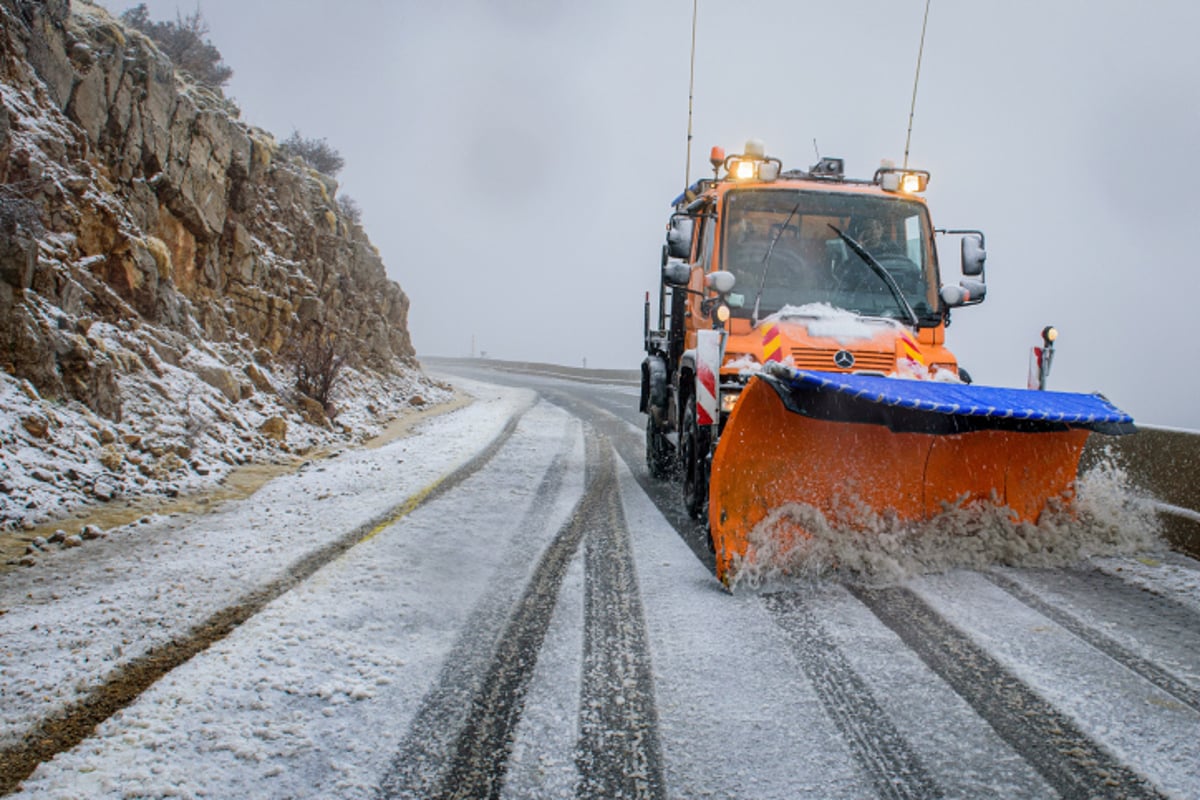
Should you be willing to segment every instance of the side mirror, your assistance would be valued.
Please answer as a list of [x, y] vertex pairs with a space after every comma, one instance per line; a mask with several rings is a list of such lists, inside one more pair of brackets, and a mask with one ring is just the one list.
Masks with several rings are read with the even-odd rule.
[[666, 285], [674, 287], [686, 287], [689, 283], [691, 272], [691, 266], [682, 261], [671, 259], [662, 268], [662, 280]]
[[705, 279], [706, 286], [718, 294], [722, 296], [729, 294], [735, 286], [735, 276], [731, 273], [727, 271], [715, 271], [708, 274]]
[[671, 217], [667, 232], [667, 250], [669, 257], [686, 260], [690, 260], [692, 247], [693, 225], [693, 218], [683, 215], [676, 215]]
[[978, 276], [983, 275], [986, 258], [986, 252], [982, 233], [973, 232], [964, 236], [961, 242], [961, 271], [964, 276]]
[[943, 302], [947, 306], [953, 308], [959, 307], [963, 305], [965, 301], [965, 294], [961, 287], [957, 286], [942, 286], [939, 293]]
[[983, 301], [986, 296], [986, 285], [983, 281], [967, 280], [962, 280], [958, 286], [943, 286], [940, 291], [941, 298], [948, 307], [958, 307], [977, 304]]
[[986, 285], [983, 281], [969, 280], [961, 280], [960, 287], [968, 294], [968, 304], [972, 304], [982, 302], [986, 296]]

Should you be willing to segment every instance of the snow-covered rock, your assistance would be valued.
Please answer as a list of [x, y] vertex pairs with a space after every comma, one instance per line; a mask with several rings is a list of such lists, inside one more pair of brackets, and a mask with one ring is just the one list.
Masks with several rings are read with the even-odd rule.
[[[437, 401], [449, 394], [420, 374], [407, 330], [408, 298], [386, 272], [375, 246], [336, 201], [337, 182], [284, 155], [269, 132], [247, 126], [220, 92], [187, 79], [148, 39], [86, 0], [34, 3], [0, 0], [0, 527], [21, 528], [62, 516], [81, 504], [115, 501], [149, 493], [175, 494], [213, 484], [235, 464], [277, 459], [371, 436], [415, 394]], [[323, 404], [294, 392], [298, 341], [335, 341], [346, 360], [339, 392]]]

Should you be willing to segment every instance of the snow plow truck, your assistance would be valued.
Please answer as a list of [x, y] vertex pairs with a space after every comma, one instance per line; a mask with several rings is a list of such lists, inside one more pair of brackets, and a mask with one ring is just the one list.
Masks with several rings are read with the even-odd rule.
[[[679, 477], [687, 513], [706, 522], [718, 578], [728, 587], [740, 566], [755, 558], [752, 533], [774, 509], [792, 503], [807, 505], [830, 519], [844, 518], [847, 503], [903, 522], [929, 520], [949, 507], [979, 502], [1003, 505], [1016, 520], [1035, 522], [1050, 502], [1071, 495], [1084, 442], [1092, 432], [1131, 433], [1133, 420], [1100, 395], [976, 386], [944, 343], [951, 310], [980, 303], [986, 295], [984, 234], [974, 230], [935, 230], [922, 194], [931, 176], [924, 171], [883, 166], [868, 180], [846, 178], [842, 159], [824, 158], [807, 170], [788, 170], [753, 139], [739, 155], [712, 151], [713, 177], [698, 181], [673, 202], [662, 258], [657, 324], [651, 325], [651, 296], [646, 297], [640, 408], [646, 415], [646, 464], [654, 478]], [[960, 238], [962, 280], [956, 285], [942, 285], [935, 236]], [[785, 535], [804, 538], [806, 531], [794, 525]]]

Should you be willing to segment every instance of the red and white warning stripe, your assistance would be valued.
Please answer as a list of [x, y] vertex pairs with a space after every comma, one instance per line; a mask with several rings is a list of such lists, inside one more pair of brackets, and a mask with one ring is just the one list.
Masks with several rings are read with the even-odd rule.
[[1031, 390], [1037, 390], [1042, 388], [1042, 383], [1043, 361], [1044, 357], [1043, 348], [1035, 346], [1031, 350], [1027, 383], [1027, 387]]
[[699, 330], [697, 334], [696, 365], [696, 405], [697, 425], [712, 425], [716, 421], [718, 412], [717, 381], [720, 366], [721, 332], [714, 330]]

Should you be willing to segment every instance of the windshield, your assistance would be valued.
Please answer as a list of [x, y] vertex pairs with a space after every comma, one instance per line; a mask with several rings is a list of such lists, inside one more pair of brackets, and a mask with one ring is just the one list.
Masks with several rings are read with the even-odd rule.
[[[935, 267], [929, 251], [930, 236], [927, 213], [922, 203], [897, 197], [882, 197], [862, 194], [776, 189], [737, 189], [725, 194], [719, 268], [732, 272], [736, 278], [736, 294], [742, 298], [742, 307], [733, 309], [735, 316], [750, 317], [760, 285], [759, 319], [788, 306], [824, 303], [865, 315], [890, 317], [908, 321], [907, 315], [880, 276], [836, 234], [834, 226], [855, 240], [893, 277], [919, 319], [935, 323], [938, 317]], [[764, 281], [764, 262], [769, 263]]]

